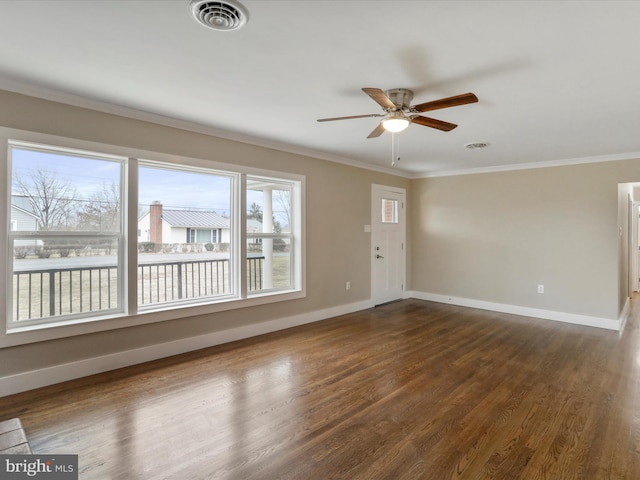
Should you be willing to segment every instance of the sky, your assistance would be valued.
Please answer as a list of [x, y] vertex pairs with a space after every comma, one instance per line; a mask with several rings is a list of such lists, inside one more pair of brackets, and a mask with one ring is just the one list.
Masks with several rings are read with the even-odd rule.
[[[172, 170], [146, 166], [139, 166], [139, 213], [144, 213], [152, 201], [160, 201], [165, 208], [213, 210], [222, 215], [230, 215], [232, 177], [219, 174], [210, 174], [199, 171]], [[78, 157], [69, 155], [12, 147], [12, 193], [21, 192], [16, 180], [19, 176], [27, 183], [31, 177], [32, 173], [40, 169], [54, 175], [62, 182], [68, 182], [82, 198], [88, 198], [92, 195], [113, 184], [120, 185], [121, 162], [100, 158]], [[249, 190], [247, 194], [247, 206], [254, 202], [262, 205], [262, 193]], [[274, 214], [279, 218], [278, 205], [274, 204]]]
[[41, 169], [55, 175], [63, 182], [68, 182], [73, 185], [81, 196], [85, 198], [102, 189], [104, 185], [109, 185], [113, 182], [120, 184], [120, 166], [118, 162], [86, 158], [80, 158], [66, 155], [12, 148], [12, 193], [19, 193], [20, 189], [17, 185], [16, 179], [20, 177], [27, 183], [31, 176], [31, 172]]
[[160, 201], [165, 208], [184, 208], [213, 210], [220, 214], [230, 215], [231, 191], [231, 181], [230, 177], [192, 172], [169, 170], [157, 168], [139, 167], [139, 204], [145, 210], [152, 201]]

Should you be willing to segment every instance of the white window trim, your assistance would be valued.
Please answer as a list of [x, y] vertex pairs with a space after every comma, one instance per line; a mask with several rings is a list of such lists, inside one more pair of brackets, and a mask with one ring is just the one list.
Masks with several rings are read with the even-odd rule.
[[[231, 185], [231, 208], [233, 212], [238, 204], [237, 198], [241, 190], [239, 186], [243, 174], [238, 172], [238, 167], [228, 165], [224, 168], [205, 167], [179, 163], [173, 158], [172, 162], [141, 159], [136, 159], [138, 167], [146, 167], [170, 170], [182, 170], [186, 172], [209, 174], [218, 174], [229, 177]], [[137, 296], [129, 296], [129, 301], [131, 305], [135, 304], [140, 314], [151, 312], [160, 312], [167, 309], [186, 308], [218, 302], [231, 302], [247, 298], [240, 287], [240, 283], [235, 280], [234, 275], [231, 279], [230, 288], [231, 292], [227, 295], [213, 297], [203, 297], [199, 300], [191, 299], [154, 304], [142, 305], [137, 305]], [[239, 248], [232, 248], [229, 263], [231, 272], [238, 272], [242, 275], [246, 274], [245, 270], [239, 269], [240, 263]], [[241, 239], [235, 226], [238, 216], [232, 216], [230, 220], [232, 233], [232, 238]], [[136, 189], [136, 199], [138, 194], [137, 189], [138, 181], [131, 187]], [[182, 159], [187, 163], [194, 161], [193, 159]], [[137, 212], [138, 204], [136, 200], [135, 211]], [[137, 262], [137, 244], [136, 246], [136, 264]], [[131, 210], [129, 215], [133, 215]], [[135, 292], [135, 288], [131, 289]]]
[[[173, 164], [205, 169], [240, 173], [240, 190], [244, 191], [247, 175], [271, 177], [297, 182], [300, 213], [299, 235], [294, 235], [296, 244], [294, 261], [299, 265], [300, 276], [296, 277], [293, 290], [271, 292], [203, 304], [183, 305], [162, 305], [162, 309], [152, 309], [141, 312], [134, 311], [135, 302], [130, 302], [135, 294], [137, 279], [137, 269], [126, 269], [128, 276], [125, 282], [124, 308], [129, 312], [94, 317], [87, 319], [67, 319], [44, 325], [35, 325], [7, 330], [7, 311], [11, 285], [7, 281], [5, 293], [0, 300], [0, 348], [159, 322], [297, 299], [306, 298], [305, 223], [305, 177], [301, 175], [224, 163], [215, 161], [160, 153], [14, 129], [0, 127], [0, 177], [6, 180], [0, 183], [0, 195], [6, 199], [11, 189], [7, 158], [9, 139], [68, 149], [82, 150], [129, 158], [129, 167], [125, 173], [128, 178], [128, 189], [123, 206], [126, 210], [125, 221], [128, 232], [137, 232], [137, 209], [138, 205], [137, 176], [138, 159], [152, 158], [160, 164]], [[235, 192], [232, 197], [238, 204], [231, 207], [240, 210], [240, 222], [232, 221], [233, 234], [240, 239], [232, 268], [241, 272], [245, 269], [238, 269], [238, 262], [246, 257], [246, 197]], [[137, 235], [125, 235], [126, 246], [122, 262], [137, 264]], [[7, 242], [3, 242], [0, 253], [0, 274], [6, 279], [10, 271], [9, 254]], [[1, 208], [0, 213], [0, 235], [7, 239], [10, 224], [8, 216], [9, 208]], [[246, 274], [242, 273], [237, 280], [237, 291], [245, 292]]]
[[[112, 238], [116, 240], [117, 245], [118, 259], [116, 267], [119, 273], [124, 273], [126, 267], [125, 246], [126, 234], [124, 228], [126, 224], [126, 211], [124, 205], [124, 193], [127, 165], [127, 158], [122, 156], [103, 154], [105, 153], [76, 149], [71, 147], [61, 148], [56, 145], [52, 146], [43, 144], [39, 142], [26, 142], [12, 138], [7, 143], [6, 147], [7, 153], [10, 147], [26, 150], [61, 153], [68, 155], [112, 162], [119, 165], [120, 173], [120, 195], [123, 205], [123, 210], [120, 215], [120, 223], [119, 232], [104, 233], [100, 232], [48, 231], [19, 232], [11, 231], [6, 233], [5, 238], [8, 238], [6, 255], [7, 267], [5, 280], [13, 269], [13, 255], [10, 247], [17, 240], [52, 238], [70, 238], [81, 239]], [[92, 321], [94, 318], [85, 318], [85, 314], [81, 313], [66, 315], [62, 320], [51, 320], [50, 318], [34, 319], [17, 322], [6, 320], [5, 332], [21, 331], [30, 329], [51, 327], [60, 321], [64, 322], [69, 321], [73, 322]], [[91, 314], [90, 317], [101, 318], [116, 315], [123, 315], [126, 310], [127, 302], [125, 295], [126, 281], [118, 283], [117, 295], [120, 307], [116, 309], [106, 310], [102, 313]], [[5, 313], [8, 320], [13, 309], [11, 288], [10, 282], [7, 282]], [[11, 191], [11, 171], [7, 170], [7, 184], [8, 192], [5, 198], [9, 198]]]

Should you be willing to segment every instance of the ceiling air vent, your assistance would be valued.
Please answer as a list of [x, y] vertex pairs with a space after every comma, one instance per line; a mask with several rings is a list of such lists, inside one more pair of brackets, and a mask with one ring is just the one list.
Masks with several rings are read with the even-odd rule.
[[198, 22], [206, 27], [216, 30], [223, 31], [230, 31], [240, 29], [248, 20], [248, 13], [245, 7], [235, 0], [216, 1], [198, 0], [190, 0], [190, 9], [193, 16]]
[[473, 143], [468, 143], [464, 145], [467, 148], [473, 150], [482, 149], [488, 147], [490, 144], [487, 142], [475, 142]]

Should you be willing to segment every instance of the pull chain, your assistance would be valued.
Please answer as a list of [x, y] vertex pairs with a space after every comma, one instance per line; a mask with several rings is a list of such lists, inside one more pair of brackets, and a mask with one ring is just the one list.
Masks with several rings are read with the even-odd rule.
[[396, 162], [400, 162], [400, 142], [399, 138], [396, 138], [396, 133], [391, 133], [392, 139], [392, 157], [391, 166], [395, 166]]

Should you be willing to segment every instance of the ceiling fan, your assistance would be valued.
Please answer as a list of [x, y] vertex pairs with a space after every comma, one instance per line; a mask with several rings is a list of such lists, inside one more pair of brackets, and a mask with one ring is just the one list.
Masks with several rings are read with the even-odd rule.
[[385, 113], [326, 118], [318, 119], [319, 122], [372, 117], [384, 117], [375, 129], [366, 138], [374, 138], [380, 136], [385, 130], [394, 133], [400, 132], [408, 127], [410, 123], [413, 123], [445, 131], [450, 131], [458, 126], [455, 124], [420, 115], [420, 113], [445, 108], [478, 102], [476, 95], [472, 93], [467, 93], [414, 105], [410, 105], [413, 98], [413, 91], [402, 88], [391, 89], [384, 91], [378, 88], [362, 88], [363, 92], [367, 94], [383, 108]]

